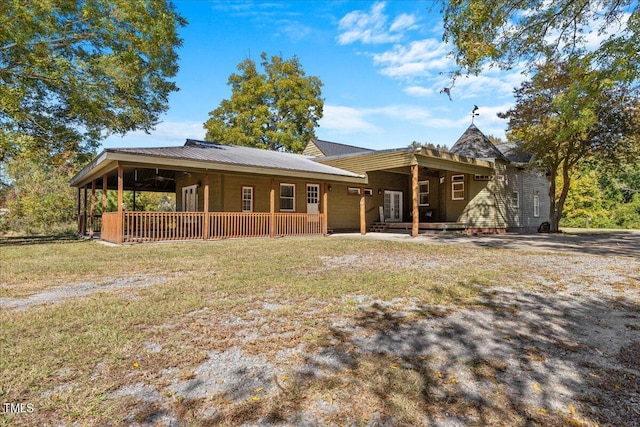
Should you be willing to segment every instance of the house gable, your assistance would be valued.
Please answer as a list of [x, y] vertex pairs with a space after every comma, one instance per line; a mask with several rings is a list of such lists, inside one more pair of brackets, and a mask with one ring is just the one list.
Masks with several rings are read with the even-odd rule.
[[302, 154], [315, 157], [329, 157], [360, 153], [373, 152], [373, 150], [368, 149], [345, 144], [338, 143], [312, 138], [307, 144]]

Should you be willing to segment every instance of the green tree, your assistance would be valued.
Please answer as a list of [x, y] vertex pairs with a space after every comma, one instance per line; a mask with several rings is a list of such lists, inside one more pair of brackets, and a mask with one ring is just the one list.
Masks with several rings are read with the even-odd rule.
[[238, 65], [239, 74], [234, 73], [227, 79], [232, 91], [231, 99], [222, 101], [219, 107], [209, 113], [210, 117], [204, 124], [207, 140], [228, 144], [240, 145], [280, 151], [301, 152], [308, 141], [315, 136], [315, 129], [323, 114], [323, 101], [321, 97], [322, 82], [316, 76], [306, 76], [297, 56], [285, 61], [279, 56], [273, 56], [269, 59], [266, 53], [261, 53], [263, 73], [258, 72], [255, 61], [248, 58]]
[[448, 151], [448, 147], [446, 145], [442, 144], [434, 144], [430, 142], [427, 142], [421, 143], [417, 141], [414, 141], [407, 147], [412, 148], [425, 148], [438, 151], [442, 151], [446, 152]]
[[599, 185], [597, 171], [593, 170], [580, 170], [572, 180], [563, 211], [562, 226], [571, 227], [583, 227], [608, 228], [614, 225], [610, 218], [610, 212], [605, 208], [606, 202], [604, 193]]
[[[182, 44], [176, 30], [187, 23], [168, 0], [84, 0], [5, 0], [0, 3], [0, 162], [21, 152], [38, 151], [55, 156], [65, 153], [85, 154], [94, 150], [101, 139], [110, 134], [121, 134], [138, 129], [147, 131], [153, 128], [162, 112], [166, 111], [169, 94], [178, 89], [172, 80], [178, 69], [176, 48]], [[21, 146], [20, 141], [30, 143]], [[32, 138], [21, 139], [25, 135]]]
[[499, 116], [509, 119], [508, 137], [519, 144], [519, 149], [532, 154], [537, 167], [549, 173], [550, 181], [550, 221], [552, 231], [557, 231], [573, 176], [579, 166], [590, 159], [602, 163], [626, 163], [639, 156], [640, 151], [638, 135], [640, 135], [639, 104], [636, 90], [633, 86], [617, 84], [603, 77], [603, 70], [593, 67], [589, 60], [584, 58], [573, 58], [568, 61], [559, 63], [551, 61], [539, 66], [531, 81], [525, 82], [515, 91], [516, 107]]
[[542, 2], [538, 0], [440, 0], [444, 21], [444, 40], [453, 44], [453, 53], [459, 67], [472, 73], [478, 73], [487, 65], [509, 68], [520, 63], [536, 64], [541, 59], [548, 58], [563, 59], [584, 53], [596, 35], [606, 35], [595, 49], [595, 57], [602, 69], [608, 69], [610, 78], [618, 80], [632, 80], [637, 78], [640, 59], [640, 4], [634, 0], [558, 0]]
[[73, 161], [61, 162], [57, 165], [27, 156], [16, 156], [6, 167], [12, 181], [6, 192], [5, 205], [8, 212], [0, 218], [0, 230], [7, 231], [33, 233], [52, 233], [73, 230], [76, 211], [76, 190], [70, 187], [68, 181], [79, 169]]

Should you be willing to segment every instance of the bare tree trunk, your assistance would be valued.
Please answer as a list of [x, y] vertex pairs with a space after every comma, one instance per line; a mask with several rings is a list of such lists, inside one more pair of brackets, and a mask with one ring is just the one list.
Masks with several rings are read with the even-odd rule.
[[552, 229], [553, 232], [559, 232], [559, 222], [562, 217], [563, 210], [566, 199], [570, 189], [571, 177], [569, 171], [574, 166], [569, 166], [568, 162], [565, 158], [565, 160], [562, 171], [563, 175], [563, 185], [556, 206], [556, 213], [557, 225], [555, 229]]
[[557, 232], [559, 229], [559, 222], [560, 218], [555, 215], [557, 214], [556, 207], [556, 188], [557, 184], [558, 168], [554, 166], [550, 169], [549, 174], [550, 182], [549, 193], [550, 203], [549, 212], [550, 232]]

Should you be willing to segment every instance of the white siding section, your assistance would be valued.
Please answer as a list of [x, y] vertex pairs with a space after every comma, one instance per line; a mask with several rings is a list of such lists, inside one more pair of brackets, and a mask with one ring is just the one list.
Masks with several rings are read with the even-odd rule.
[[[515, 167], [509, 166], [507, 170], [507, 176], [506, 211], [508, 227], [514, 231], [536, 231], [540, 224], [549, 221], [549, 210], [550, 206], [549, 191], [549, 183], [545, 174], [535, 170], [529, 169], [520, 169]], [[539, 191], [540, 201], [540, 217], [534, 217], [534, 204], [533, 199], [535, 191]], [[514, 191], [519, 193], [519, 206], [515, 207], [511, 201], [511, 195]]]

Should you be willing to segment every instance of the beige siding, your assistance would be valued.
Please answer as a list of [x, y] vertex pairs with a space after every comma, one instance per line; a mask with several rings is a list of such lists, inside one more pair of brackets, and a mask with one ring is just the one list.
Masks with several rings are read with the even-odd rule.
[[305, 148], [301, 154], [316, 157], [324, 157], [324, 155], [322, 152], [313, 141], [309, 141], [305, 147]]
[[401, 151], [399, 152], [385, 152], [362, 155], [319, 160], [318, 162], [360, 174], [371, 171], [390, 169], [401, 167], [409, 166], [415, 163], [415, 157], [413, 152]]
[[[472, 197], [476, 195], [470, 192], [470, 174], [463, 174], [447, 171], [445, 174], [444, 190], [446, 195], [445, 200], [445, 214], [444, 221], [449, 222], [464, 222], [462, 216], [465, 209], [470, 199], [470, 193]], [[452, 177], [458, 175], [464, 175], [464, 200], [453, 200], [452, 183]]]
[[[242, 208], [242, 186], [254, 187], [254, 212], [270, 212], [270, 204], [271, 177], [255, 175], [218, 174], [210, 173], [209, 178], [210, 191], [209, 202], [209, 212], [240, 212]], [[322, 187], [324, 183], [320, 181], [292, 179], [284, 177], [274, 177], [275, 199], [275, 211], [280, 213], [280, 183], [295, 184], [295, 212], [306, 213], [306, 183], [320, 184], [320, 202], [322, 198]], [[179, 174], [176, 178], [176, 204], [178, 212], [182, 210], [182, 188], [188, 186], [200, 183], [198, 190], [198, 210], [203, 212], [204, 192], [204, 174]], [[319, 211], [323, 212], [322, 204]]]
[[384, 205], [384, 190], [403, 191], [403, 214], [406, 221], [411, 207], [410, 180], [409, 175], [379, 171], [375, 171], [368, 174], [369, 184], [365, 186], [332, 184], [332, 190], [328, 195], [329, 212], [328, 221], [328, 227], [335, 230], [358, 230], [360, 226], [359, 204], [362, 197], [348, 194], [348, 187], [360, 188], [362, 195], [365, 188], [371, 188], [373, 196], [364, 196], [367, 228], [373, 223], [379, 221], [379, 207]]
[[489, 181], [476, 181], [473, 175], [468, 175], [469, 191], [468, 195], [469, 200], [458, 220], [473, 228], [492, 229], [503, 229], [507, 228], [507, 218], [505, 194], [506, 192], [506, 175], [505, 177], [506, 164], [499, 162], [496, 165], [496, 173], [493, 174], [493, 179]]

